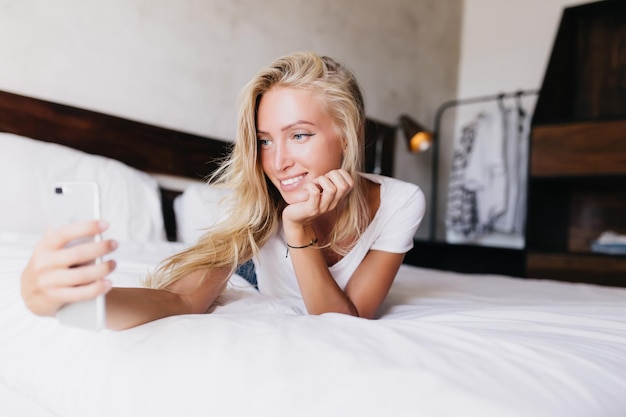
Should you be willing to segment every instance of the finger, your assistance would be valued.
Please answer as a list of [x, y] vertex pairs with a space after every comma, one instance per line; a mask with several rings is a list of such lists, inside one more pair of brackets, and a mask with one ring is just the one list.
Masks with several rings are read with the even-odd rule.
[[65, 225], [55, 229], [48, 230], [44, 235], [43, 239], [37, 245], [43, 249], [58, 249], [63, 247], [73, 240], [94, 236], [105, 231], [108, 227], [108, 222], [101, 220], [90, 220], [92, 221], [79, 222]]
[[117, 242], [112, 240], [84, 243], [62, 249], [55, 250], [39, 251], [31, 260], [32, 269], [39, 273], [61, 269], [66, 269], [74, 266], [92, 263], [97, 258], [110, 253], [117, 248]]
[[69, 247], [50, 253], [53, 268], [66, 268], [74, 266], [88, 264], [93, 262], [98, 258], [108, 254], [115, 250], [117, 247], [117, 242], [113, 240], [105, 240], [107, 241], [93, 242], [88, 242]]
[[345, 195], [353, 188], [354, 182], [351, 176], [344, 170], [333, 170], [326, 174], [326, 175], [335, 185], [337, 189], [337, 193], [341, 195], [341, 196]]
[[102, 280], [115, 269], [116, 263], [112, 260], [98, 264], [87, 265], [70, 269], [56, 270], [49, 273], [45, 274], [40, 278], [39, 285], [43, 288], [50, 290], [51, 289], [89, 285], [97, 281]]
[[320, 210], [325, 212], [333, 207], [335, 198], [336, 198], [337, 188], [331, 179], [326, 176], [321, 176], [316, 179], [317, 184], [322, 190], [320, 202]]
[[110, 280], [100, 280], [89, 284], [76, 287], [67, 287], [59, 288], [50, 293], [50, 298], [54, 301], [60, 302], [64, 304], [92, 299], [102, 294], [106, 294], [112, 287]]
[[[347, 185], [347, 190], [351, 190], [354, 186], [354, 180], [347, 171], [343, 169], [339, 169], [339, 170], [332, 171], [331, 174], [334, 177], [341, 178], [343, 184]], [[341, 182], [339, 181], [341, 180], [337, 179], [337, 183]]]
[[46, 250], [39, 248], [35, 250], [22, 275], [22, 282], [37, 282], [39, 277], [57, 270], [64, 271], [75, 265], [80, 265], [92, 263], [97, 258], [105, 255], [111, 252], [117, 247], [117, 242], [110, 240], [100, 242], [95, 242], [78, 245], [69, 248], [54, 250]]
[[322, 190], [323, 189], [314, 183], [305, 183], [304, 187], [308, 193], [307, 203], [312, 206], [317, 207], [321, 198]]
[[337, 186], [336, 185], [332, 179], [326, 175], [318, 177], [315, 181], [319, 188], [321, 188], [322, 192], [322, 194], [330, 194], [334, 196], [337, 190]]
[[332, 210], [336, 208], [350, 192], [353, 188], [354, 184], [353, 178], [343, 169], [330, 171], [325, 175], [332, 183], [335, 190], [332, 201], [330, 198], [327, 202], [326, 210]]

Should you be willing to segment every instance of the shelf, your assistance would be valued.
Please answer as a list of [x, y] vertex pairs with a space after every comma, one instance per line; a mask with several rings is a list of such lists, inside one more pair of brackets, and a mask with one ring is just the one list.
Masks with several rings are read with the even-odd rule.
[[526, 276], [533, 278], [543, 278], [626, 287], [626, 256], [591, 253], [592, 244], [604, 231], [611, 230], [626, 235], [626, 84], [624, 80], [626, 62], [623, 58], [626, 44], [626, 2], [605, 0], [564, 9], [533, 116], [531, 127], [526, 235]]
[[572, 252], [590, 252], [591, 244], [603, 232], [610, 230], [626, 235], [626, 177], [620, 187], [609, 182], [591, 189], [577, 189], [572, 192], [570, 198], [570, 205], [568, 237], [568, 249]]
[[569, 176], [592, 175], [626, 175], [626, 120], [583, 122], [534, 126], [532, 134], [532, 153], [530, 165], [531, 176]]
[[583, 255], [579, 254], [532, 252], [528, 252], [527, 257], [527, 277], [532, 278], [539, 278], [579, 282], [587, 282], [602, 285], [626, 287], [626, 256], [619, 255], [587, 254]]

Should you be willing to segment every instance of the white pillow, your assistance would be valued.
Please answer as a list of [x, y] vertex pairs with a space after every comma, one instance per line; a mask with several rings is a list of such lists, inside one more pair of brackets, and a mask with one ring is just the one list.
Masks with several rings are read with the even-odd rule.
[[190, 245], [195, 244], [200, 236], [205, 232], [205, 229], [213, 225], [228, 214], [228, 204], [224, 197], [228, 196], [232, 191], [228, 189], [221, 188], [209, 185], [204, 183], [188, 185], [182, 194], [175, 198], [174, 202], [175, 220], [176, 218], [178, 240]]
[[74, 149], [56, 144], [38, 141], [11, 134], [0, 132], [0, 183], [2, 195], [2, 206], [0, 220], [0, 230], [24, 233], [41, 234], [46, 228], [49, 220], [47, 198], [52, 191], [54, 182], [68, 180], [92, 180], [98, 182], [100, 188], [102, 217], [111, 224], [106, 236], [122, 241], [146, 241], [165, 240], [165, 235], [160, 196], [157, 181], [149, 175], [110, 158], [88, 154]]

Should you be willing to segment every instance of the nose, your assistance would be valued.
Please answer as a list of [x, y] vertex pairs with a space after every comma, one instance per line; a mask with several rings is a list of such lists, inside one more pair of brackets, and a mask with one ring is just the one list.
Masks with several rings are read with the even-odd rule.
[[284, 142], [280, 142], [275, 145], [273, 160], [273, 169], [277, 171], [283, 171], [293, 165], [293, 161], [290, 154], [288, 145]]

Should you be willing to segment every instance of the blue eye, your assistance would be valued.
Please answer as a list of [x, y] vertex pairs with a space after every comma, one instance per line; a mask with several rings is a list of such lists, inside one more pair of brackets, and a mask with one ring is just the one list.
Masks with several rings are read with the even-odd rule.
[[258, 139], [258, 142], [261, 147], [266, 147], [270, 145], [271, 141], [267, 139]]
[[293, 139], [297, 141], [303, 140], [309, 137], [311, 137], [315, 135], [312, 133], [298, 133], [293, 135]]

